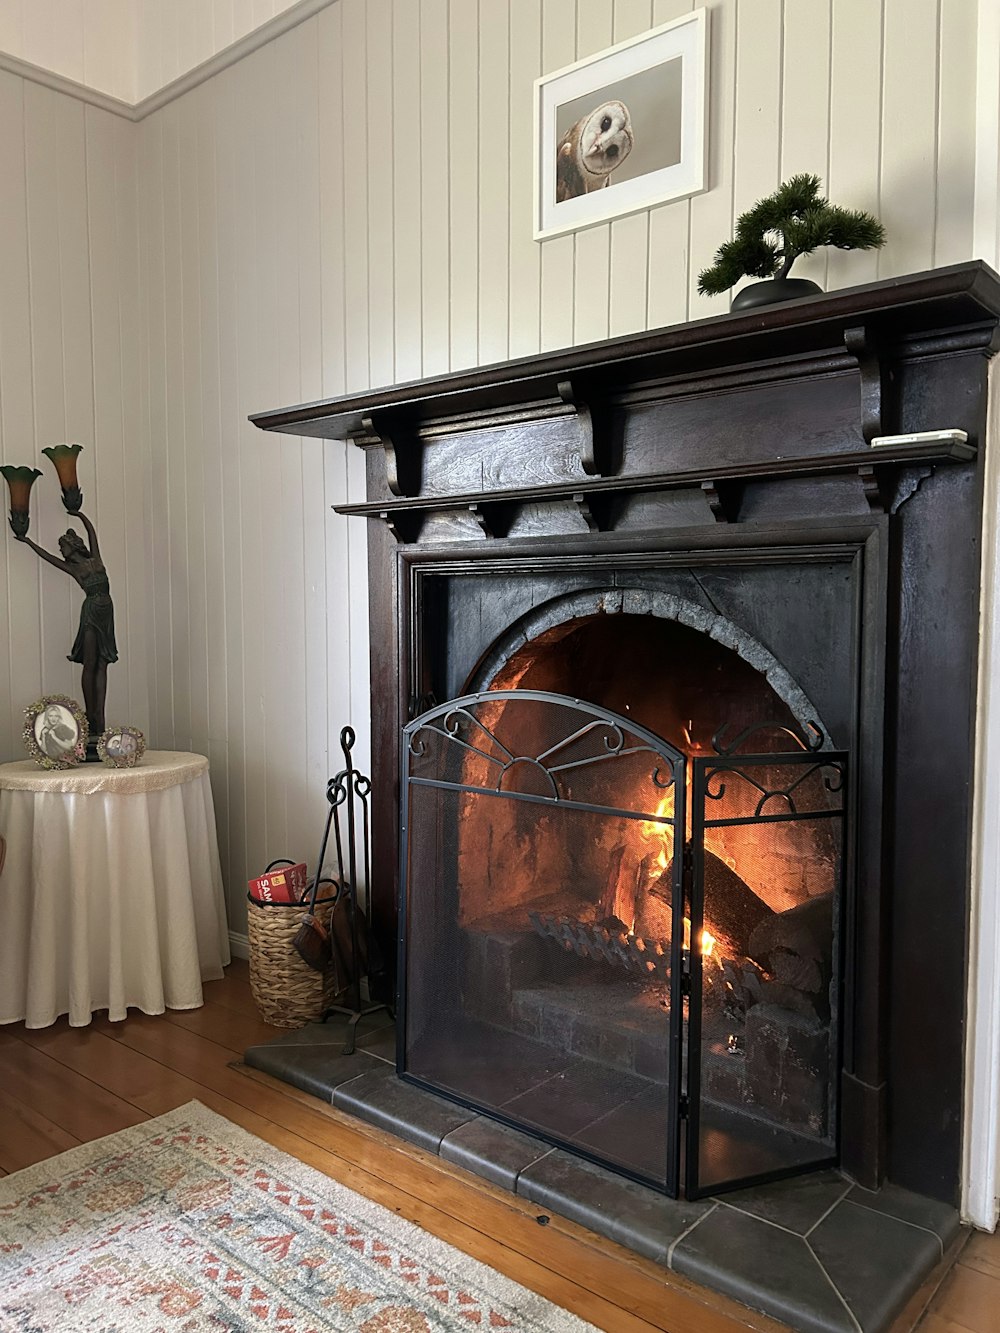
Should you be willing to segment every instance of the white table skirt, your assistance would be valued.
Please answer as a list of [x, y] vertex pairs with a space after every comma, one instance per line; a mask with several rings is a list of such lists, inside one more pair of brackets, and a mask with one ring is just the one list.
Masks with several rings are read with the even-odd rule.
[[130, 1005], [150, 1014], [202, 1005], [202, 980], [218, 978], [229, 959], [228, 935], [207, 759], [196, 755], [149, 751], [134, 770], [118, 770], [92, 765], [48, 773], [30, 761], [0, 766], [0, 833], [7, 841], [6, 863], [0, 877], [0, 1024], [24, 1020], [29, 1028], [45, 1027], [65, 1013], [74, 1027], [88, 1024], [94, 1011], [107, 1010], [112, 1021], [123, 1019]]

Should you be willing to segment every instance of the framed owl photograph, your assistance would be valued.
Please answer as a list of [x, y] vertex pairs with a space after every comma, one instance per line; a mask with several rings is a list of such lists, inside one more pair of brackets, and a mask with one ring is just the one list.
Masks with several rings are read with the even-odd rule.
[[534, 239], [542, 240], [701, 192], [706, 188], [709, 29], [708, 10], [700, 9], [536, 80], [535, 87]]

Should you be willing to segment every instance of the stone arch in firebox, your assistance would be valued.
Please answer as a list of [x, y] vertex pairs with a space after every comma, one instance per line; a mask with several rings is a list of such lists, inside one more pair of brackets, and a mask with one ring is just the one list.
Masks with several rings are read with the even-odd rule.
[[[746, 629], [710, 607], [665, 591], [617, 586], [589, 588], [560, 595], [533, 608], [496, 639], [471, 674], [462, 693], [518, 688], [549, 690], [585, 699], [633, 718], [688, 754], [710, 753], [713, 739], [721, 727], [723, 740], [733, 740], [743, 729], [764, 723], [778, 723], [807, 736], [818, 726], [828, 749], [830, 736], [817, 707], [775, 655]], [[766, 750], [780, 743], [777, 736], [761, 741]]]

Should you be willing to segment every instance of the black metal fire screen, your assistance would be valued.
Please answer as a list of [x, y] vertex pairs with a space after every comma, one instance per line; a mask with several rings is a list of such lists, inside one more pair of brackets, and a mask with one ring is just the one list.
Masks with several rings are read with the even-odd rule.
[[[687, 1192], [719, 1188], [743, 1177], [787, 1172], [826, 1158], [836, 1121], [827, 1096], [821, 1112], [801, 1093], [790, 1123], [783, 1111], [795, 1081], [792, 1069], [771, 1103], [759, 1101], [757, 1083], [745, 1074], [758, 1027], [774, 1045], [829, 1058], [836, 1045], [836, 909], [807, 909], [840, 874], [840, 852], [831, 811], [843, 798], [814, 775], [843, 757], [797, 753], [691, 758], [628, 718], [563, 695], [515, 690], [487, 692], [435, 707], [404, 729], [398, 1064], [400, 1076], [672, 1195], [681, 1192], [681, 1130], [688, 1115]], [[724, 767], [731, 790], [757, 777], [760, 809], [753, 813], [722, 792], [715, 820], [707, 813]], [[786, 957], [809, 931], [821, 937], [828, 922], [830, 938], [802, 951], [800, 975]], [[814, 1002], [815, 1016], [767, 1021], [769, 1012]], [[800, 1035], [811, 1023], [829, 1026], [827, 1045]], [[718, 1148], [730, 1132], [751, 1144], [742, 1152]], [[687, 808], [692, 769], [698, 810]]]

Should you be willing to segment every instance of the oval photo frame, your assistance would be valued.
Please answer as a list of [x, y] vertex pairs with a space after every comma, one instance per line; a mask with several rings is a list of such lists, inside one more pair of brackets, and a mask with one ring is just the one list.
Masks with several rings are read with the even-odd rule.
[[139, 729], [129, 726], [112, 726], [107, 728], [97, 742], [98, 756], [106, 765], [117, 768], [130, 768], [135, 766], [145, 751], [145, 737]]
[[22, 734], [28, 752], [39, 766], [49, 770], [70, 768], [84, 761], [89, 731], [86, 715], [77, 701], [62, 694], [45, 695], [24, 710], [25, 722]]

